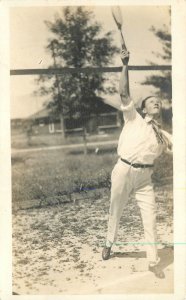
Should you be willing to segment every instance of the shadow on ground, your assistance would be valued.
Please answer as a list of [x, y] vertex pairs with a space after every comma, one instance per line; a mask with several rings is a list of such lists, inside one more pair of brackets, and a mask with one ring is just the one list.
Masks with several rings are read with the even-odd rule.
[[[163, 269], [167, 267], [168, 266], [173, 263], [174, 257], [173, 247], [170, 247], [166, 246], [162, 249], [158, 250], [158, 254], [160, 258], [160, 261], [158, 265]], [[138, 259], [141, 258], [145, 258], [146, 256], [146, 252], [144, 251], [140, 251], [138, 252], [116, 252], [111, 255], [111, 258], [117, 257], [118, 258], [134, 258]]]

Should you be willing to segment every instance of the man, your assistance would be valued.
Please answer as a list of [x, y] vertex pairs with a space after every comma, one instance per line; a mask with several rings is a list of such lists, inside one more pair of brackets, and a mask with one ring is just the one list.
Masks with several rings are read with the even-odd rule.
[[129, 196], [133, 193], [140, 208], [144, 228], [144, 232], [147, 245], [146, 251], [149, 264], [149, 270], [153, 272], [158, 278], [165, 278], [163, 270], [158, 265], [159, 259], [157, 250], [156, 223], [156, 214], [155, 197], [151, 177], [153, 170], [153, 164], [155, 159], [171, 145], [169, 134], [160, 130], [158, 121], [161, 113], [161, 102], [155, 96], [150, 96], [143, 100], [141, 107], [145, 117], [144, 119], [136, 110], [129, 93], [128, 69], [129, 53], [124, 42], [122, 48], [121, 57], [123, 65], [119, 87], [119, 91], [121, 99], [121, 109], [123, 112], [125, 124], [120, 136], [118, 146], [118, 152], [119, 158], [112, 172], [111, 179], [111, 198], [107, 237], [105, 246], [102, 253], [102, 258], [105, 260], [109, 259], [112, 245], [116, 241], [119, 222], [124, 208], [127, 204]]

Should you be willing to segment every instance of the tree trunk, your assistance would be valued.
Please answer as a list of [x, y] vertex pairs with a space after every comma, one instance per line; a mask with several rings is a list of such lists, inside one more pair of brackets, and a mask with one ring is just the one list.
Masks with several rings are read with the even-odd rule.
[[65, 128], [66, 130], [65, 126], [65, 122], [63, 114], [61, 112], [60, 117], [61, 131], [61, 133], [64, 140], [66, 137]]

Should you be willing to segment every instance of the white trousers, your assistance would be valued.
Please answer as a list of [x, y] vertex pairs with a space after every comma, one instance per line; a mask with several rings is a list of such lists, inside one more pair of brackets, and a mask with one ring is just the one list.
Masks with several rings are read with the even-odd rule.
[[118, 229], [119, 222], [124, 208], [127, 204], [130, 194], [134, 193], [136, 199], [140, 209], [144, 228], [145, 240], [147, 256], [148, 261], [152, 263], [158, 262], [157, 246], [156, 223], [156, 210], [155, 197], [151, 177], [153, 171], [152, 168], [135, 168], [125, 163], [119, 159], [114, 168], [112, 172], [111, 179], [111, 201], [110, 206], [107, 239], [106, 243], [112, 245], [116, 241]]

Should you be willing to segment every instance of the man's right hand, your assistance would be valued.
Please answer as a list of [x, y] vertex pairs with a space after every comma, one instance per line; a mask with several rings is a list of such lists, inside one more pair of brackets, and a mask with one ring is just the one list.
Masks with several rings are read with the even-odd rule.
[[130, 54], [128, 50], [126, 49], [122, 49], [121, 52], [121, 58], [123, 65], [128, 65], [129, 59], [129, 54]]

